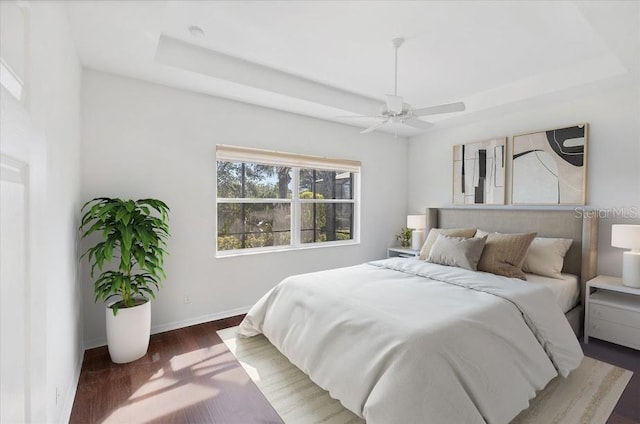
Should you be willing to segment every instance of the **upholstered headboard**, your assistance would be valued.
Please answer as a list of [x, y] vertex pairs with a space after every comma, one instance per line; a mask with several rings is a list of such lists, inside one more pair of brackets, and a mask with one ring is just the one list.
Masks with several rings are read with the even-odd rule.
[[448, 208], [429, 208], [426, 212], [426, 233], [432, 228], [479, 228], [487, 231], [509, 233], [535, 232], [541, 237], [554, 237], [572, 239], [573, 242], [565, 257], [563, 272], [579, 275], [581, 283], [581, 297], [583, 305], [587, 280], [596, 276], [597, 232], [597, 218], [574, 210], [522, 209], [449, 208]]

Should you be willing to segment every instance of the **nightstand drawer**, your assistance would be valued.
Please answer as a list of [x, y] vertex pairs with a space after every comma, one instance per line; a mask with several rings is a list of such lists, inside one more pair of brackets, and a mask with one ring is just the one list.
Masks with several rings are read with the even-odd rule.
[[604, 305], [593, 302], [590, 305], [589, 315], [591, 320], [604, 320], [640, 329], [640, 311], [636, 311]]
[[640, 328], [636, 328], [618, 323], [595, 318], [591, 317], [589, 321], [589, 336], [619, 344], [636, 349], [640, 349]]

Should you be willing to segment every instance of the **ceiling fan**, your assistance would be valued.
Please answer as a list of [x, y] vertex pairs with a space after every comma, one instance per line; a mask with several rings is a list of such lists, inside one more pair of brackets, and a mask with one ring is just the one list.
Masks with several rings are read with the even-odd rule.
[[430, 115], [455, 112], [464, 111], [466, 106], [463, 102], [459, 102], [416, 109], [404, 102], [402, 97], [397, 95], [398, 50], [404, 41], [404, 38], [396, 38], [392, 40], [395, 50], [395, 72], [394, 95], [386, 95], [386, 103], [381, 106], [379, 114], [371, 116], [342, 116], [342, 118], [352, 118], [373, 117], [381, 119], [381, 121], [361, 131], [361, 134], [371, 133], [386, 123], [401, 123], [418, 129], [425, 130], [431, 128], [434, 124], [420, 120], [419, 117]]

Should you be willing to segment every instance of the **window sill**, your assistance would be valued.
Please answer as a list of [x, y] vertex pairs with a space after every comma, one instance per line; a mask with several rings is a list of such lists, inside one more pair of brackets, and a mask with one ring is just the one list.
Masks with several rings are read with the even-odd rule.
[[280, 246], [260, 248], [253, 248], [238, 250], [231, 250], [216, 252], [215, 257], [217, 259], [242, 256], [258, 255], [262, 254], [286, 252], [290, 252], [302, 250], [317, 249], [334, 247], [360, 245], [360, 242], [355, 240], [351, 240], [347, 241], [341, 241], [317, 243], [311, 243], [299, 246]]

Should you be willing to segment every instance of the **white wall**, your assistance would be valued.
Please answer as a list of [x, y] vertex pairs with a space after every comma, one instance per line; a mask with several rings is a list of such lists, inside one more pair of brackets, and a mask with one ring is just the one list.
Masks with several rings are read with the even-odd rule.
[[[636, 82], [621, 84], [610, 84], [604, 91], [587, 88], [558, 93], [540, 98], [523, 105], [517, 105], [488, 113], [481, 119], [443, 128], [411, 139], [409, 146], [409, 212], [418, 212], [427, 207], [439, 207], [451, 205], [452, 173], [451, 167], [452, 145], [478, 141], [501, 136], [509, 136], [509, 144], [513, 135], [551, 128], [556, 128], [585, 122], [589, 122], [588, 157], [588, 181], [587, 204], [597, 209], [624, 208], [627, 217], [615, 216], [612, 212], [603, 211], [604, 219], [600, 219], [598, 272], [613, 275], [621, 275], [621, 249], [610, 248], [610, 224], [615, 223], [640, 223], [640, 97], [640, 91]], [[511, 190], [509, 171], [507, 193]]]
[[[86, 200], [98, 196], [138, 198], [153, 197], [164, 200], [171, 208], [171, 237], [166, 267], [168, 277], [152, 307], [152, 332], [243, 312], [284, 277], [293, 274], [349, 265], [384, 257], [386, 249], [405, 222], [407, 142], [385, 134], [360, 135], [357, 128], [332, 123], [97, 72], [86, 70], [83, 79], [83, 118], [82, 199]], [[229, 144], [362, 161], [362, 188], [361, 243], [356, 245], [215, 259], [215, 144]], [[91, 280], [83, 269], [85, 342], [89, 347], [104, 343], [104, 305], [94, 304]], [[190, 305], [182, 302], [186, 295], [191, 299]]]
[[24, 74], [26, 100], [22, 105], [2, 89], [1, 152], [29, 165], [30, 246], [29, 251], [30, 306], [32, 315], [30, 348], [33, 356], [29, 370], [31, 378], [33, 414], [31, 421], [35, 423], [68, 421], [83, 353], [80, 317], [81, 299], [78, 281], [76, 245], [80, 194], [80, 94], [81, 71], [63, 7], [59, 2], [28, 2], [25, 17], [27, 33]]

